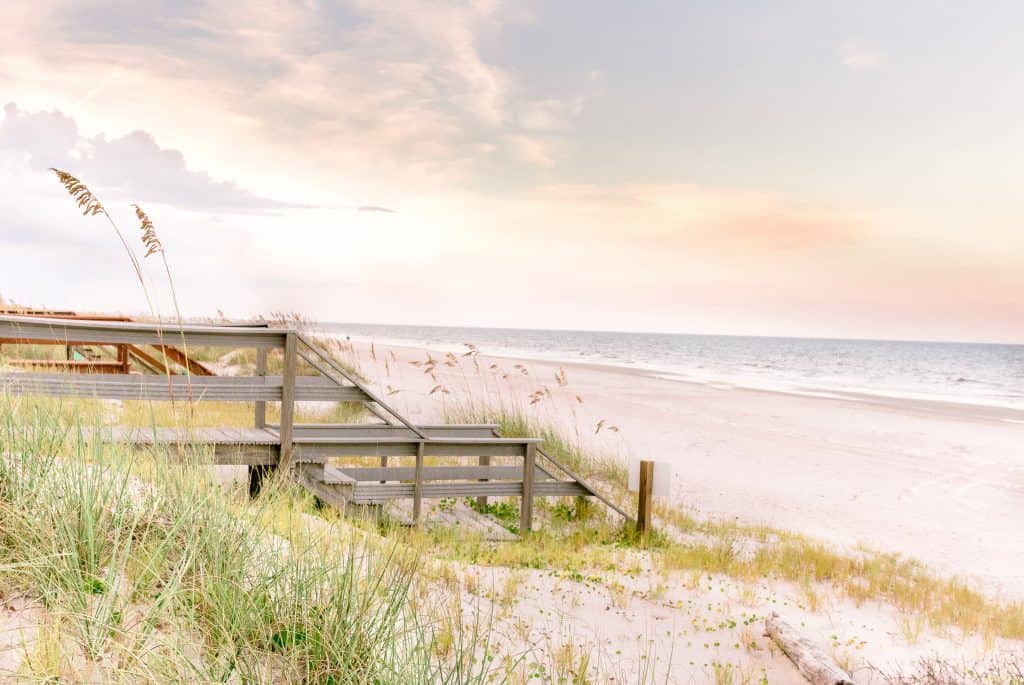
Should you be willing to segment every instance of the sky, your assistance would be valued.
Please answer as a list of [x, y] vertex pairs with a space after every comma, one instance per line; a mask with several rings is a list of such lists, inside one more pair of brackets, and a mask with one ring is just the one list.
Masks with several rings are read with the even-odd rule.
[[[132, 203], [141, 205], [155, 222], [185, 314], [247, 316], [291, 310], [322, 321], [771, 335], [1024, 342], [1024, 40], [1022, 3], [862, 2], [532, 2], [304, 1], [247, 3], [36, 0], [3, 3], [0, 17], [0, 295], [28, 305], [144, 313], [147, 305], [122, 247], [103, 217], [83, 217], [47, 168], [64, 168], [88, 184], [141, 256], [143, 249]], [[169, 289], [157, 256], [144, 260], [158, 309], [170, 311]]]

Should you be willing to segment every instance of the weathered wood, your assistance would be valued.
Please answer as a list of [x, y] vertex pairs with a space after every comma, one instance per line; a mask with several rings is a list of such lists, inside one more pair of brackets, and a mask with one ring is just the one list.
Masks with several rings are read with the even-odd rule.
[[[191, 385], [194, 401], [282, 401], [284, 391], [283, 377], [194, 377], [190, 379], [184, 376], [104, 374], [100, 375], [49, 373], [0, 373], [0, 391], [6, 391], [13, 395], [38, 395], [62, 397], [84, 397], [106, 399], [166, 401], [187, 396]], [[314, 377], [296, 377], [293, 401], [359, 401], [361, 394], [357, 388], [341, 387], [325, 379]]]
[[[377, 499], [412, 498], [416, 521], [420, 519], [423, 499], [477, 496], [485, 504], [488, 496], [522, 496], [521, 528], [531, 530], [535, 496], [580, 496], [596, 494], [557, 462], [545, 456], [549, 463], [572, 478], [568, 481], [553, 480], [550, 472], [537, 465], [538, 439], [499, 437], [494, 425], [442, 426], [415, 426], [338, 363], [296, 332], [256, 327], [188, 326], [181, 328], [131, 322], [86, 321], [0, 316], [0, 338], [18, 344], [33, 342], [68, 345], [118, 345], [118, 363], [127, 372], [130, 355], [150, 369], [166, 372], [168, 364], [139, 346], [151, 345], [169, 352], [171, 347], [162, 347], [165, 333], [183, 333], [186, 344], [257, 349], [257, 375], [252, 377], [204, 377], [205, 368], [172, 351], [167, 358], [192, 370], [191, 377], [162, 374], [156, 377], [121, 373], [89, 377], [41, 373], [0, 373], [0, 391], [21, 394], [121, 399], [172, 400], [187, 393], [196, 400], [253, 402], [255, 427], [250, 435], [227, 429], [210, 429], [184, 434], [120, 435], [119, 439], [136, 448], [157, 448], [186, 459], [212, 457], [214, 463], [250, 465], [250, 490], [257, 493], [271, 469], [299, 464], [299, 475], [322, 499], [371, 504]], [[294, 426], [295, 403], [301, 401], [361, 402], [387, 424], [372, 426]], [[379, 458], [381, 468], [341, 469], [323, 466], [326, 459], [346, 456]], [[479, 466], [424, 466], [427, 457], [478, 457]], [[284, 349], [284, 363], [281, 377], [267, 376], [267, 350]], [[281, 423], [276, 429], [266, 427], [266, 402], [281, 402]], [[414, 468], [388, 468], [388, 456], [415, 456]], [[491, 466], [492, 457], [522, 458], [522, 467]], [[299, 357], [322, 377], [297, 376]], [[299, 351], [300, 342], [310, 351]]]
[[[486, 507], [488, 504], [488, 498], [485, 494], [480, 496], [478, 496], [476, 502], [479, 507]], [[479, 457], [479, 464], [482, 466], [489, 466], [491, 462], [491, 457], [484, 455]]]
[[324, 502], [341, 509], [347, 511], [351, 502], [350, 496], [351, 488], [335, 485], [324, 484], [322, 477], [324, 466], [312, 464], [297, 464], [293, 472], [298, 481], [318, 498]]
[[532, 530], [533, 518], [533, 508], [535, 492], [536, 443], [529, 443], [523, 461], [522, 492], [520, 526], [520, 532], [528, 532]]
[[139, 347], [135, 345], [123, 345], [119, 348], [123, 348], [144, 367], [153, 372], [160, 375], [169, 375], [170, 371], [164, 361], [157, 358]]
[[[267, 374], [268, 360], [268, 353], [266, 348], [257, 348], [256, 353], [256, 363], [255, 374], [259, 377], [265, 377]], [[267, 426], [266, 415], [266, 401], [259, 400], [254, 403], [254, 424], [256, 428], [263, 428]]]
[[[301, 461], [318, 461], [328, 457], [412, 456], [417, 454], [419, 442], [414, 440], [386, 438], [375, 438], [369, 439], [353, 437], [338, 438], [301, 435], [294, 438], [296, 458]], [[524, 456], [529, 445], [534, 443], [529, 439], [519, 439], [493, 438], [489, 440], [473, 438], [430, 438], [425, 443], [425, 455], [443, 457], [470, 457], [482, 455], [499, 456]]]
[[0, 316], [0, 338], [15, 344], [34, 344], [38, 342], [60, 342], [73, 345], [82, 344], [115, 344], [162, 345], [167, 334], [183, 335], [187, 344], [196, 346], [245, 347], [284, 347], [286, 331], [259, 327], [200, 326], [192, 325], [183, 326], [134, 322], [60, 319], [44, 317]]
[[[447, 480], [479, 480], [484, 483], [490, 480], [519, 480], [522, 475], [522, 468], [515, 466], [429, 466], [423, 468], [423, 477], [424, 481]], [[346, 478], [362, 482], [367, 481], [387, 482], [392, 481], [409, 481], [415, 479], [416, 467], [358, 467], [342, 466], [334, 468], [337, 472], [345, 474]], [[537, 466], [535, 476], [537, 480], [551, 480], [552, 476]]]
[[424, 482], [424, 468], [425, 446], [423, 442], [419, 442], [416, 456], [414, 480], [413, 505], [413, 520], [415, 524], [419, 524], [422, 511], [422, 505]]
[[286, 471], [290, 468], [293, 455], [293, 429], [296, 392], [297, 354], [297, 338], [294, 332], [289, 331], [285, 339], [284, 360], [282, 379], [281, 415], [279, 434], [280, 442], [280, 468]]
[[[427, 509], [424, 513], [422, 524], [431, 527], [440, 526], [474, 532], [487, 540], [507, 542], [516, 540], [516, 536], [491, 517], [480, 513], [458, 501], [453, 507], [434, 507]], [[411, 509], [404, 501], [396, 500], [388, 509], [390, 516], [403, 525], [414, 525], [411, 516]]]
[[39, 369], [55, 369], [75, 373], [98, 374], [123, 374], [124, 365], [119, 361], [111, 360], [58, 360], [36, 359], [9, 359], [4, 362], [15, 367]]
[[325, 464], [323, 468], [321, 479], [325, 483], [332, 485], [346, 485], [355, 486], [356, 480], [346, 474], [337, 467]]
[[765, 634], [772, 639], [792, 661], [802, 675], [813, 685], [854, 685], [851, 676], [838, 666], [833, 659], [822, 648], [779, 615], [774, 611], [765, 621]]
[[101, 429], [97, 432], [85, 431], [86, 437], [96, 437], [103, 441], [142, 445], [195, 443], [201, 445], [222, 444], [278, 445], [277, 434], [266, 429], [230, 428], [197, 428], [188, 430], [169, 428], [137, 427], [133, 428], [112, 427]]
[[[394, 438], [417, 439], [417, 435], [402, 425], [375, 424], [294, 424], [295, 437], [329, 437]], [[418, 426], [433, 438], [492, 438], [493, 425], [461, 424], [427, 424]], [[267, 427], [275, 428], [279, 427], [272, 424]]]
[[328, 365], [344, 379], [351, 383], [365, 393], [369, 401], [378, 405], [402, 424], [422, 438], [428, 437], [423, 431], [390, 406], [367, 386], [337, 363], [331, 356], [312, 343], [306, 337], [297, 334], [300, 341], [307, 347], [316, 354]]
[[185, 369], [194, 376], [212, 376], [215, 374], [202, 364], [190, 358], [182, 351], [175, 347], [170, 345], [166, 345], [161, 349], [169, 359]]
[[[520, 497], [523, 493], [523, 483], [514, 481], [494, 481], [484, 483], [472, 481], [468, 482], [424, 482], [421, 491], [423, 500], [451, 498], [473, 497], [484, 495], [498, 497]], [[384, 484], [368, 481], [355, 483], [353, 500], [365, 503], [383, 501], [393, 499], [412, 499], [415, 494], [415, 482], [389, 482]], [[535, 483], [534, 490], [534, 497], [564, 497], [586, 496], [586, 490], [577, 483], [565, 481], [548, 481]]]
[[131, 370], [130, 358], [127, 345], [118, 345], [116, 348], [117, 352], [116, 356], [118, 361], [122, 367], [122, 373], [129, 374]]
[[645, 460], [640, 462], [638, 501], [637, 530], [641, 535], [646, 535], [651, 529], [652, 508], [654, 462]]

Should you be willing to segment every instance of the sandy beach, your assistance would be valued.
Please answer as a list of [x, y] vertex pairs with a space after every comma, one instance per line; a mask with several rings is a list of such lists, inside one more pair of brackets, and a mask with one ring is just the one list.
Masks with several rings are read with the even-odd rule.
[[[986, 590], [1008, 598], [1024, 596], [1024, 570], [1019, 528], [1024, 506], [1024, 412], [973, 405], [859, 396], [816, 397], [678, 381], [636, 370], [587, 364], [563, 364], [485, 356], [459, 358], [455, 367], [439, 363], [430, 378], [411, 362], [444, 358], [444, 353], [409, 347], [356, 343], [361, 365], [394, 403], [418, 418], [440, 417], [448, 404], [467, 394], [522, 398], [543, 387], [552, 393], [529, 410], [572, 431], [597, 448], [629, 459], [640, 457], [671, 462], [673, 502], [704, 516], [727, 517], [801, 532], [847, 548], [859, 545], [918, 559], [940, 572], [976, 579]], [[569, 383], [560, 388], [554, 377], [561, 367], [566, 370]], [[430, 391], [440, 385], [450, 392]]]

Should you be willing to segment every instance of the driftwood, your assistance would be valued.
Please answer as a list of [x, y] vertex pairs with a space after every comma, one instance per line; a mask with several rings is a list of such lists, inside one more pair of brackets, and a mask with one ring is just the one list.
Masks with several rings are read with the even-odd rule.
[[838, 666], [832, 658], [814, 642], [781, 617], [778, 613], [773, 612], [765, 621], [765, 631], [767, 636], [774, 640], [794, 664], [802, 675], [813, 685], [854, 685], [851, 676]]

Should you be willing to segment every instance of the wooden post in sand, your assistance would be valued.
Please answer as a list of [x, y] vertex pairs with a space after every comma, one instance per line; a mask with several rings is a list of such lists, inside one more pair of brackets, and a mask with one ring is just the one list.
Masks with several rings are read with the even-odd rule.
[[645, 460], [640, 462], [638, 497], [637, 531], [642, 536], [647, 534], [651, 527], [651, 523], [654, 471], [654, 462]]

